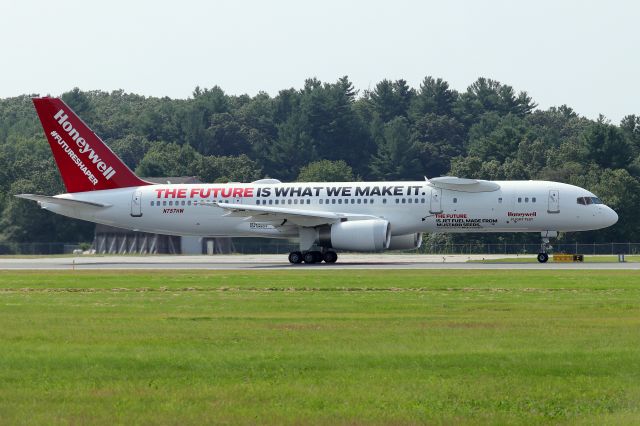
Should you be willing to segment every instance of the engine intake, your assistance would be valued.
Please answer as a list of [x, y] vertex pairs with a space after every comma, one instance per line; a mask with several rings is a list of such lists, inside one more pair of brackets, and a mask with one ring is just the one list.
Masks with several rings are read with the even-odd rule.
[[381, 219], [365, 220], [347, 221], [323, 226], [318, 229], [318, 236], [317, 243], [321, 246], [345, 250], [362, 251], [380, 251], [388, 248], [391, 239], [390, 234], [389, 222]]

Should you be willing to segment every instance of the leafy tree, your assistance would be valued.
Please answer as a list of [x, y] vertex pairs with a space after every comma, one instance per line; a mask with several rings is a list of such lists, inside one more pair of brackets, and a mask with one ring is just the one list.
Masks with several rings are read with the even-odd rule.
[[151, 144], [148, 140], [143, 137], [129, 135], [124, 138], [111, 141], [109, 144], [114, 153], [119, 156], [128, 167], [134, 170], [150, 148]]
[[409, 125], [406, 118], [398, 117], [383, 126], [381, 134], [377, 136], [378, 150], [371, 162], [371, 172], [375, 178], [383, 180], [418, 179], [422, 176], [419, 163], [417, 159], [417, 148], [410, 138]]
[[237, 157], [231, 156], [202, 156], [197, 159], [194, 166], [195, 174], [202, 180], [206, 182], [219, 182], [223, 183], [230, 182], [249, 182], [261, 178], [262, 174], [260, 168], [255, 161], [252, 160], [247, 156], [243, 154]]
[[451, 158], [464, 154], [464, 140], [465, 136], [464, 127], [453, 117], [442, 115], [437, 115], [432, 113], [428, 113], [415, 123], [411, 137], [417, 151], [418, 158], [422, 166], [423, 173], [429, 177], [440, 176], [446, 174], [450, 167]]
[[474, 125], [469, 132], [468, 152], [485, 160], [495, 160], [503, 162], [514, 153], [517, 152], [518, 145], [523, 139], [527, 130], [526, 123], [518, 117], [513, 115], [509, 115], [501, 117], [494, 113], [490, 113], [483, 116], [478, 124]]
[[423, 81], [412, 105], [412, 114], [415, 120], [419, 119], [426, 114], [435, 114], [441, 116], [450, 116], [452, 112], [459, 95], [455, 90], [450, 89], [449, 84], [441, 78], [434, 79], [432, 76], [426, 76]]
[[589, 154], [589, 158], [597, 164], [604, 168], [624, 168], [632, 161], [632, 151], [631, 146], [621, 130], [605, 121], [604, 117], [600, 116], [598, 120], [590, 126], [583, 139]]
[[352, 168], [345, 162], [341, 160], [336, 161], [322, 160], [320, 161], [312, 162], [300, 169], [300, 172], [296, 180], [300, 182], [319, 182], [332, 181], [339, 182], [352, 181], [356, 180], [354, 176]]
[[415, 91], [407, 85], [406, 81], [401, 79], [394, 82], [386, 79], [376, 85], [375, 89], [369, 94], [368, 99], [374, 112], [378, 115], [383, 122], [387, 122], [396, 117], [407, 117], [411, 102], [415, 95]]
[[147, 152], [142, 159], [135, 170], [138, 175], [145, 177], [189, 176], [195, 175], [197, 162], [202, 156], [198, 153], [189, 145], [185, 145], [181, 146], [174, 143], [156, 143]]

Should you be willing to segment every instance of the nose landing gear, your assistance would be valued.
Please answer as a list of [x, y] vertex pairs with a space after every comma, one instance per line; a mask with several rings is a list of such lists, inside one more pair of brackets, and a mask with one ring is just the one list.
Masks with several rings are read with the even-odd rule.
[[537, 256], [537, 261], [541, 263], [545, 263], [549, 260], [549, 256], [547, 252], [552, 250], [554, 248], [550, 244], [550, 238], [554, 238], [557, 237], [557, 231], [542, 231], [541, 234], [542, 241], [541, 246], [541, 252]]

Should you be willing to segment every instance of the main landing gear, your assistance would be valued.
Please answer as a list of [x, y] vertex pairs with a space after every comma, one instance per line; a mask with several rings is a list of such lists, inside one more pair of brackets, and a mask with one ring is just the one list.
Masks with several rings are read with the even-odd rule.
[[290, 263], [295, 264], [299, 264], [303, 262], [308, 264], [319, 263], [323, 261], [326, 263], [336, 263], [338, 256], [336, 252], [332, 250], [328, 250], [323, 252], [313, 250], [315, 251], [306, 251], [304, 252], [296, 251], [289, 253], [288, 259]]
[[542, 263], [546, 263], [550, 257], [547, 252], [552, 250], [554, 248], [550, 244], [550, 238], [557, 237], [557, 231], [545, 231], [541, 233], [542, 242], [541, 245], [541, 252], [537, 256], [538, 262]]

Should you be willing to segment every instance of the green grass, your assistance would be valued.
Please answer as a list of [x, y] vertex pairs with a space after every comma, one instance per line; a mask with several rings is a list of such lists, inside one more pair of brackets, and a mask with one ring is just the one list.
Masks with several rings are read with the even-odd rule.
[[314, 271], [119, 272], [0, 272], [0, 423], [93, 424], [307, 424], [459, 424], [628, 424], [640, 422], [640, 274], [632, 271], [466, 271], [444, 270], [404, 271]]

